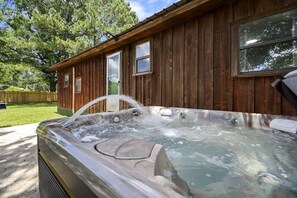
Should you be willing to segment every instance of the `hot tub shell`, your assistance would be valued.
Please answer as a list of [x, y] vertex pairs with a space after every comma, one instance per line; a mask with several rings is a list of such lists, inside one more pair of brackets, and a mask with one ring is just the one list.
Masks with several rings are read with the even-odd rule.
[[[164, 149], [161, 145], [141, 140], [117, 138], [105, 140], [101, 140], [87, 143], [83, 143], [71, 134], [71, 129], [84, 125], [88, 126], [96, 123], [101, 119], [108, 119], [113, 123], [116, 116], [123, 121], [135, 116], [135, 108], [114, 113], [102, 113], [86, 115], [81, 116], [74, 124], [66, 128], [62, 126], [69, 118], [64, 118], [42, 122], [37, 128], [38, 140], [38, 152], [40, 188], [41, 197], [149, 197], [182, 197], [192, 195], [189, 191], [188, 186], [178, 175], [173, 166], [167, 157]], [[152, 107], [146, 107], [150, 113], [170, 117], [176, 116], [182, 119], [200, 119], [208, 121], [210, 123], [221, 123], [231, 125], [240, 125], [258, 129], [270, 129], [269, 124], [272, 119], [277, 118], [297, 120], [295, 117], [219, 111], [176, 108]], [[164, 173], [170, 171], [169, 176]]]

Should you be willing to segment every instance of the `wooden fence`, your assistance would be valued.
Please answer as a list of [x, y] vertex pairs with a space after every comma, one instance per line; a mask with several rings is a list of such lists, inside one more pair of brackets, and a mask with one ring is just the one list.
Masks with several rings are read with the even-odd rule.
[[12, 103], [16, 103], [20, 104], [25, 103], [29, 103], [48, 102], [56, 102], [57, 100], [57, 93], [55, 92], [27, 92], [9, 91], [0, 91], [0, 102]]

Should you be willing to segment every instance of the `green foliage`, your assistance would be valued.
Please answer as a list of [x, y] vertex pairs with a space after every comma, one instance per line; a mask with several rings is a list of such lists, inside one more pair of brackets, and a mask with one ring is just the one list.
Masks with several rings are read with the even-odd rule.
[[0, 50], [0, 62], [8, 64], [25, 64], [33, 66], [43, 73], [46, 81], [50, 86], [51, 91], [55, 91], [56, 78], [55, 73], [48, 71], [48, 66], [52, 65], [102, 41], [105, 32], [110, 32], [116, 34], [130, 27], [138, 21], [135, 13], [131, 11], [130, 5], [123, 0], [49, 0], [38, 1], [26, 0], [13, 0], [15, 1], [0, 0], [0, 30], [0, 45], [3, 46]]
[[44, 73], [41, 72], [37, 69], [24, 64], [9, 64], [1, 63], [0, 61], [0, 84], [7, 85], [11, 87], [4, 89], [7, 91], [21, 91], [25, 90], [36, 91], [49, 91], [49, 87], [47, 83], [44, 79]]
[[8, 87], [8, 88], [3, 91], [30, 91], [30, 90], [19, 87], [11, 86]]
[[108, 94], [112, 95], [116, 94], [120, 94], [118, 92], [118, 83], [110, 81], [109, 80], [108, 90]]

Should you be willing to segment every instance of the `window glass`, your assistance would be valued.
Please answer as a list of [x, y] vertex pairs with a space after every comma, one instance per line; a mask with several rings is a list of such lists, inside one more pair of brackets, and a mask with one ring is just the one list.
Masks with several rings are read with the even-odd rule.
[[295, 67], [297, 66], [297, 57], [296, 55], [297, 45], [296, 41], [290, 41], [256, 47], [248, 48], [240, 51], [240, 67], [241, 65], [240, 72], [249, 72], [267, 70], [277, 70]]
[[140, 58], [141, 57], [150, 55], [150, 44], [151, 43], [147, 42], [136, 46], [136, 58]]
[[112, 56], [109, 56], [107, 60], [108, 62], [108, 77], [107, 75], [108, 81], [108, 95], [112, 95], [119, 94], [119, 77], [120, 59], [120, 54], [118, 53]]
[[64, 87], [68, 87], [69, 85], [69, 74], [65, 74], [64, 77]]
[[75, 88], [75, 92], [78, 93], [82, 92], [81, 91], [81, 78], [76, 78]]
[[260, 19], [240, 25], [239, 29], [240, 37], [240, 47], [252, 45], [252, 44], [275, 40], [290, 37], [297, 37], [297, 9], [282, 13]]
[[280, 70], [283, 69], [293, 68], [297, 67], [297, 9], [277, 14], [240, 25], [239, 28], [239, 73], [262, 71]]
[[149, 58], [143, 58], [145, 59], [141, 59], [137, 60], [136, 65], [137, 63], [137, 73], [146, 72], [150, 71], [150, 63]]
[[136, 46], [136, 65], [135, 63], [136, 70], [135, 68], [136, 73], [142, 73], [149, 72], [150, 70], [150, 43], [148, 42], [146, 42]]

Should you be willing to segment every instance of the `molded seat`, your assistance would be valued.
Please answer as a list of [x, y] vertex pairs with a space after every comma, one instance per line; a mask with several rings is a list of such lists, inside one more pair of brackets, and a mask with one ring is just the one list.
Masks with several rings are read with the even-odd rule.
[[112, 157], [117, 158], [115, 159], [129, 160], [142, 159], [149, 158], [154, 147], [155, 143], [146, 141], [144, 140], [128, 138], [113, 138], [106, 141], [99, 143], [95, 146], [96, 150], [102, 154]]

